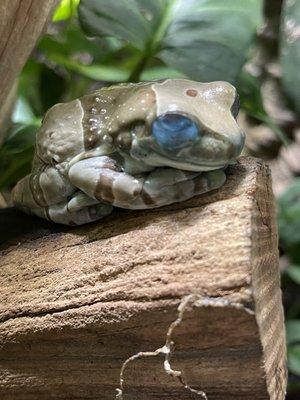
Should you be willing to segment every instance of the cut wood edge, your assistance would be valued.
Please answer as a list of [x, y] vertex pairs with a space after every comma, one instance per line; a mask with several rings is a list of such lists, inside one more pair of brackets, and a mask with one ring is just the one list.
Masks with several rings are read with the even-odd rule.
[[[252, 231], [256, 238], [252, 242], [253, 246], [252, 251], [254, 263], [252, 270], [252, 281], [253, 295], [255, 306], [255, 314], [260, 334], [262, 344], [264, 364], [263, 367], [266, 375], [267, 387], [270, 396], [270, 400], [285, 400], [287, 384], [286, 342], [284, 324], [284, 315], [282, 301], [282, 294], [280, 289], [280, 277], [278, 247], [278, 238], [277, 227], [275, 218], [276, 214], [274, 204], [275, 204], [272, 190], [270, 169], [267, 166], [257, 178], [257, 185], [260, 193], [254, 199], [254, 206], [257, 210], [253, 214], [252, 227]], [[272, 238], [271, 241], [264, 240], [268, 237]]]

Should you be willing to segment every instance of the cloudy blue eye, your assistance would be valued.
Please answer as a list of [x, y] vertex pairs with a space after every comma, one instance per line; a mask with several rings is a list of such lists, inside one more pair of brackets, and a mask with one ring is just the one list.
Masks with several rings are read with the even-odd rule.
[[187, 146], [191, 144], [195, 140], [196, 140], [199, 134], [199, 129], [196, 123], [187, 117], [179, 114], [171, 113], [167, 113], [156, 118], [152, 125], [152, 134], [159, 146], [166, 149], [173, 150], [178, 150]]

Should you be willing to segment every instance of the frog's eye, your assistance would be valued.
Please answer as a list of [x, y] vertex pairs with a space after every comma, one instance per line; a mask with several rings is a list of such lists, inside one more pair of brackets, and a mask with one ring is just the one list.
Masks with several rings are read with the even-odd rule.
[[192, 120], [186, 116], [180, 114], [172, 113], [168, 113], [161, 115], [155, 119], [152, 125], [152, 134], [159, 146], [171, 150], [178, 150], [185, 147], [189, 145], [196, 140], [199, 134], [199, 129], [196, 123]]

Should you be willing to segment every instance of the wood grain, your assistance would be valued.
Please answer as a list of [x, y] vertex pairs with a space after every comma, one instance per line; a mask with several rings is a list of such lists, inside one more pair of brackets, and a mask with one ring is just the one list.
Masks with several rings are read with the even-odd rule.
[[0, 74], [1, 78], [0, 85], [0, 142], [2, 141], [5, 129], [14, 97], [14, 86], [16, 79], [33, 49], [47, 22], [59, 0], [0, 0]]
[[[278, 264], [277, 235], [273, 198], [269, 170], [263, 163], [250, 158], [241, 158], [238, 164], [229, 168], [227, 182], [221, 190], [175, 205], [145, 212], [118, 211], [101, 222], [78, 228], [64, 228], [10, 211], [2, 212], [1, 219], [7, 228], [0, 225], [0, 235], [10, 237], [1, 247], [0, 290], [0, 340], [2, 344], [0, 355], [0, 397], [5, 400], [44, 399], [114, 399], [119, 382], [120, 369], [126, 359], [140, 351], [152, 351], [165, 345], [167, 329], [178, 316], [177, 308], [186, 296], [192, 294], [201, 298], [216, 298], [238, 303], [255, 311], [252, 316], [244, 309], [235, 309], [228, 304], [221, 307], [198, 307], [192, 304], [185, 310], [182, 321], [173, 331], [174, 350], [171, 359], [173, 369], [180, 369], [191, 388], [205, 390], [209, 400], [233, 399], [284, 400], [286, 386], [285, 343]], [[163, 366], [164, 357], [160, 354], [156, 357], [141, 358], [129, 363], [124, 373], [124, 400], [165, 399], [184, 400], [201, 398], [184, 389], [178, 380], [165, 373]]]

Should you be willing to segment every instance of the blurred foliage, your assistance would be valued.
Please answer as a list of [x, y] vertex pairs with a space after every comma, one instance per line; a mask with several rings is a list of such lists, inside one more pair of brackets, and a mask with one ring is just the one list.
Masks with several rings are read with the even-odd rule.
[[293, 183], [284, 194], [278, 199], [279, 211], [278, 221], [281, 243], [285, 250], [288, 254], [290, 256], [291, 260], [300, 264], [300, 218], [300, 178], [296, 178]]
[[11, 132], [8, 138], [0, 149], [0, 169], [2, 172], [0, 176], [0, 186], [5, 187], [9, 186], [11, 182], [15, 182], [21, 178], [29, 172], [34, 151], [33, 142], [34, 142], [37, 125], [27, 123], [29, 124], [15, 124], [14, 128]]
[[[62, 0], [53, 17], [53, 21], [47, 32], [41, 39], [31, 57], [26, 64], [20, 77], [18, 99], [13, 116], [13, 123], [6, 140], [0, 151], [0, 168], [2, 172], [0, 179], [0, 188], [11, 187], [18, 179], [29, 171], [33, 152], [35, 132], [48, 108], [59, 102], [71, 100], [95, 89], [115, 82], [159, 79], [167, 77], [186, 77], [200, 81], [227, 80], [236, 85], [240, 94], [241, 105], [246, 114], [254, 120], [268, 125], [287, 145], [288, 139], [282, 129], [272, 119], [265, 110], [261, 90], [261, 81], [257, 75], [249, 72], [246, 64], [254, 57], [258, 44], [257, 31], [263, 27], [263, 0], [72, 0]], [[279, 200], [279, 226], [281, 251], [288, 257], [289, 266], [283, 276], [283, 283], [286, 305], [289, 365], [293, 380], [300, 373], [300, 177]], [[279, 51], [283, 74], [282, 83], [292, 109], [299, 111], [300, 97], [300, 43], [299, 39], [300, 13], [300, 2], [287, 0], [283, 4], [280, 32]]]
[[298, 1], [288, 0], [283, 4], [281, 30], [281, 59], [283, 71], [283, 84], [290, 98], [298, 112], [300, 112], [300, 81], [299, 77], [300, 61], [300, 2]]
[[295, 178], [293, 183], [278, 200], [278, 223], [281, 247], [284, 252], [289, 258], [290, 265], [285, 271], [285, 275], [283, 281], [283, 287], [287, 303], [286, 312], [287, 324], [286, 322], [288, 351], [288, 365], [291, 372], [300, 376], [300, 292], [299, 288], [300, 282], [300, 178]]

